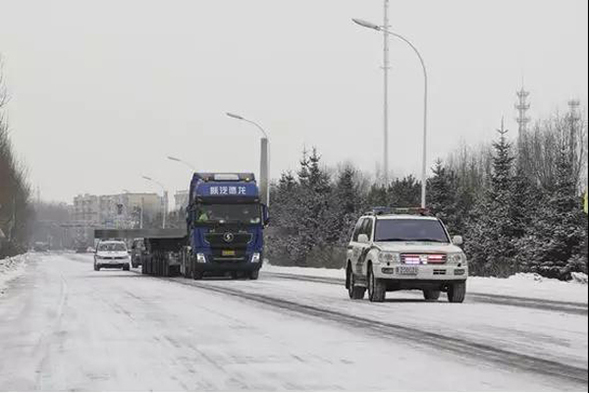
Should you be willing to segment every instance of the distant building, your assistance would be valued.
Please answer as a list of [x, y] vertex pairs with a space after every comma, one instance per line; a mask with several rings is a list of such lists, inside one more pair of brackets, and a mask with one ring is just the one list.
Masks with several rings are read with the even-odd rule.
[[189, 195], [189, 191], [187, 190], [180, 190], [182, 191], [177, 191], [175, 195], [174, 194], [175, 204], [175, 210], [177, 211], [181, 210], [185, 210], [188, 205]]
[[74, 197], [73, 212], [73, 219], [76, 221], [84, 222], [90, 225], [97, 225], [99, 222], [99, 197], [95, 195], [84, 194]]
[[86, 194], [78, 196], [74, 198], [73, 216], [74, 221], [93, 227], [114, 228], [138, 228], [144, 223], [149, 223], [159, 218], [164, 210], [164, 205], [163, 198], [155, 193], [122, 193], [124, 194], [104, 195], [99, 196]]

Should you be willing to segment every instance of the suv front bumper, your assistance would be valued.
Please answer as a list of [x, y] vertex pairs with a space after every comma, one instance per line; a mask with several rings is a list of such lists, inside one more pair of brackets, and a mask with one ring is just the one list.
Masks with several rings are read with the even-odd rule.
[[386, 265], [388, 264], [374, 264], [374, 275], [378, 278], [390, 280], [415, 281], [438, 281], [442, 282], [449, 281], [465, 281], [468, 276], [468, 266], [462, 265], [451, 265], [447, 264], [433, 265], [418, 265], [396, 264]]

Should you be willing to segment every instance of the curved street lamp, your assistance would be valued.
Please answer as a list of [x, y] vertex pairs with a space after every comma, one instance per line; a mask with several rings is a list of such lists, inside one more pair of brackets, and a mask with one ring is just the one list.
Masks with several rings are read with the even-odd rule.
[[262, 202], [269, 206], [270, 201], [269, 198], [269, 157], [268, 150], [269, 140], [268, 135], [264, 129], [257, 123], [251, 120], [247, 119], [242, 116], [232, 113], [227, 112], [226, 115], [231, 118], [249, 123], [257, 127], [262, 134], [261, 143], [260, 172], [260, 185], [262, 198]]
[[196, 168], [192, 164], [188, 162], [173, 156], [167, 156], [167, 159], [173, 161], [178, 162], [186, 166], [192, 170], [192, 171], [196, 172]]
[[150, 177], [146, 176], [142, 176], [142, 178], [148, 181], [150, 181], [158, 185], [162, 188], [163, 194], [163, 201], [164, 207], [163, 205], [162, 220], [162, 228], [166, 229], [166, 216], [168, 200], [167, 199], [167, 192], [164, 185], [160, 182]]
[[358, 24], [360, 26], [377, 31], [382, 32], [400, 39], [410, 46], [417, 56], [421, 64], [424, 77], [424, 93], [423, 104], [424, 108], [423, 119], [423, 131], [422, 172], [421, 207], [425, 209], [426, 205], [427, 157], [427, 122], [428, 100], [428, 78], [426, 66], [423, 58], [417, 48], [407, 39], [401, 35], [386, 29], [373, 23], [358, 19], [352, 19], [354, 23]]

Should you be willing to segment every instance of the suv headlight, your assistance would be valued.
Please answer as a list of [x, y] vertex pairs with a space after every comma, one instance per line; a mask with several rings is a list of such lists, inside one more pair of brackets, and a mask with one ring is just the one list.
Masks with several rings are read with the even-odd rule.
[[399, 253], [383, 251], [382, 251], [378, 253], [378, 259], [380, 263], [400, 263], [400, 257]]
[[449, 264], [455, 265], [464, 264], [466, 263], [466, 257], [464, 253], [451, 253], [453, 254], [448, 254], [448, 260]]
[[260, 261], [261, 256], [260, 253], [253, 253], [251, 259], [251, 263], [259, 263]]

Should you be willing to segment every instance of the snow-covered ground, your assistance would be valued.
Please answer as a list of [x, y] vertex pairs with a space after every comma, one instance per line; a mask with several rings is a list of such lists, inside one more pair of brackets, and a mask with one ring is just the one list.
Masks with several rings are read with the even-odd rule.
[[0, 259], [0, 296], [3, 294], [8, 283], [10, 281], [18, 277], [24, 273], [27, 261], [31, 258], [31, 254], [24, 254], [14, 257]]
[[[9, 284], [6, 295], [0, 299], [0, 390], [119, 390], [192, 391], [196, 390], [405, 391], [522, 391], [587, 390], [587, 316], [480, 303], [451, 304], [426, 302], [416, 294], [404, 293], [382, 304], [350, 300], [341, 286], [322, 283], [282, 279], [263, 272], [258, 281], [162, 279], [119, 270], [92, 271], [92, 255], [50, 255], [32, 259], [22, 278]], [[455, 344], [465, 350], [457, 352], [447, 348]]]
[[[543, 300], [550, 300], [566, 302], [583, 303], [588, 304], [588, 285], [575, 281], [565, 282], [554, 279], [548, 279], [532, 274], [519, 274], [506, 279], [497, 278], [469, 277], [468, 282], [468, 292], [476, 294], [485, 294], [510, 296]], [[275, 273], [283, 273], [314, 277], [345, 278], [345, 271], [341, 269], [307, 268], [274, 266], [275, 265], [265, 264], [263, 269], [268, 272]]]

